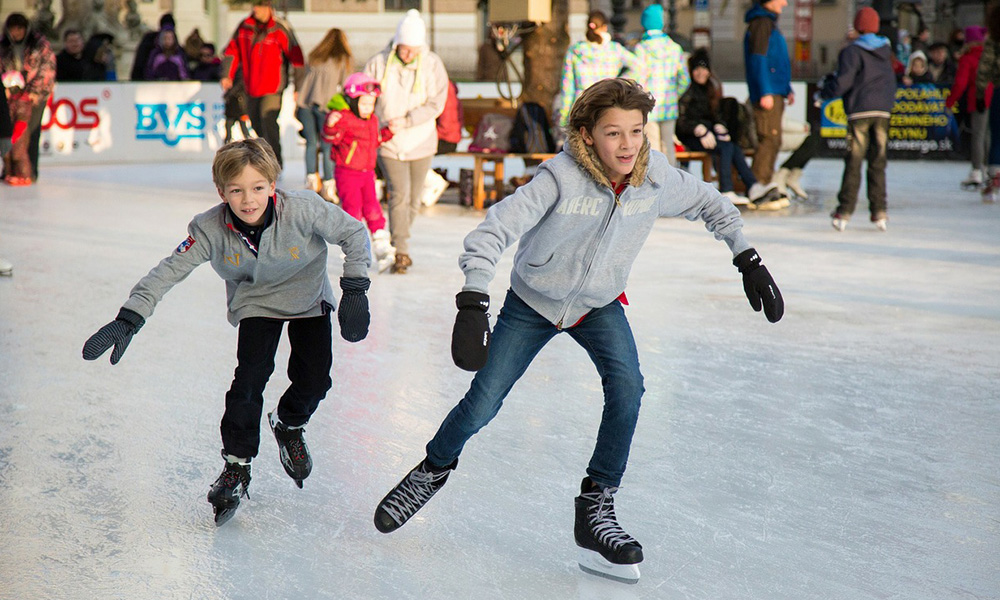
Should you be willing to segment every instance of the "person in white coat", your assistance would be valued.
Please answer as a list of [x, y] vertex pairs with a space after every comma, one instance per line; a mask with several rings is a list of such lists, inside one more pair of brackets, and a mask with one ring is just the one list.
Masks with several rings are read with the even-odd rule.
[[447, 98], [449, 79], [442, 61], [426, 44], [426, 26], [418, 11], [410, 9], [400, 22], [391, 45], [368, 61], [363, 70], [381, 84], [381, 96], [375, 112], [379, 119], [390, 127], [394, 136], [380, 147], [378, 160], [381, 171], [387, 180], [389, 197], [389, 222], [391, 241], [396, 251], [392, 272], [402, 274], [413, 264], [408, 247], [411, 226], [419, 208], [425, 180], [437, 148], [436, 118], [443, 112]]

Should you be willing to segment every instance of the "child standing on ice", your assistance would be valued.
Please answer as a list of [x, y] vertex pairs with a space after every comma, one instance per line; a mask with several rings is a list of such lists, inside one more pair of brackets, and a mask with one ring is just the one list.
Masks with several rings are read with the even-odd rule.
[[248, 490], [251, 459], [257, 455], [264, 388], [274, 368], [274, 356], [286, 321], [291, 351], [287, 370], [291, 384], [267, 418], [278, 443], [281, 463], [298, 485], [311, 473], [312, 462], [303, 435], [305, 426], [332, 384], [331, 314], [336, 302], [327, 273], [327, 244], [338, 244], [345, 254], [338, 318], [342, 336], [352, 343], [366, 338], [370, 319], [366, 294], [369, 284], [370, 248], [364, 227], [341, 209], [308, 190], [287, 191], [275, 189], [280, 167], [272, 148], [262, 139], [255, 138], [228, 143], [218, 150], [213, 163], [213, 179], [223, 202], [193, 218], [188, 227], [188, 237], [133, 287], [117, 318], [88, 339], [83, 349], [83, 358], [93, 361], [113, 346], [110, 362], [117, 365], [133, 336], [146, 322], [163, 296], [202, 263], [209, 262], [226, 284], [229, 322], [239, 328], [236, 375], [226, 397], [221, 429], [225, 467], [207, 496], [215, 508], [217, 526], [229, 519]]
[[338, 196], [344, 210], [353, 217], [366, 223], [372, 236], [372, 246], [380, 272], [391, 265], [395, 257], [389, 234], [385, 229], [386, 220], [375, 192], [375, 168], [379, 145], [393, 137], [389, 127], [380, 128], [378, 118], [372, 118], [376, 102], [381, 92], [379, 83], [367, 74], [355, 72], [346, 79], [343, 92], [333, 96], [327, 107], [330, 111], [324, 124], [322, 133], [324, 140], [331, 144], [331, 157], [335, 163], [334, 175]]
[[[783, 300], [769, 272], [744, 237], [738, 209], [714, 189], [670, 165], [666, 156], [650, 149], [642, 131], [655, 100], [635, 82], [621, 78], [602, 80], [584, 91], [571, 107], [565, 151], [541, 165], [532, 181], [490, 209], [484, 221], [466, 237], [460, 263], [466, 282], [456, 299], [458, 310], [452, 337], [452, 356], [458, 367], [477, 372], [465, 397], [452, 409], [426, 448], [426, 456], [379, 504], [373, 517], [378, 530], [388, 534], [403, 525], [445, 484], [466, 442], [496, 415], [506, 395], [547, 341], [564, 331], [588, 351], [603, 381], [604, 409], [596, 445], [576, 500], [575, 542], [581, 549], [581, 569], [627, 582], [638, 581], [638, 564], [643, 558], [641, 545], [617, 523], [613, 498], [624, 473], [644, 388], [635, 342], [624, 311], [627, 276], [642, 245], [659, 216], [698, 219], [732, 250], [751, 306], [775, 323], [783, 314]], [[504, 249], [518, 242], [509, 289], [490, 339], [488, 287]]]

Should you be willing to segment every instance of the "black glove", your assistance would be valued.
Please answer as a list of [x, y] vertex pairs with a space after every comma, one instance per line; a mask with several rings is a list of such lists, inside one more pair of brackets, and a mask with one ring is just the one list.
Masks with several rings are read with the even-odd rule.
[[452, 354], [454, 362], [459, 368], [469, 371], [477, 371], [485, 366], [488, 355], [490, 336], [489, 316], [487, 312], [489, 307], [489, 295], [478, 292], [464, 291], [457, 294], [456, 301], [458, 312], [453, 330], [452, 343]]
[[370, 322], [369, 306], [366, 292], [370, 286], [370, 279], [361, 277], [357, 278], [347, 278], [341, 277], [340, 286], [343, 291], [338, 312], [338, 318], [342, 337], [351, 343], [363, 340], [367, 336]]
[[766, 268], [761, 263], [760, 258], [755, 249], [751, 248], [734, 257], [733, 263], [742, 274], [744, 290], [752, 308], [759, 312], [763, 308], [765, 315], [769, 322], [774, 323], [780, 320], [783, 314], [784, 306], [781, 294], [773, 279]]
[[84, 360], [95, 360], [110, 348], [114, 346], [110, 359], [112, 365], [117, 364], [127, 348], [134, 334], [138, 332], [145, 322], [144, 318], [133, 311], [122, 308], [114, 321], [104, 326], [86, 341], [82, 352]]

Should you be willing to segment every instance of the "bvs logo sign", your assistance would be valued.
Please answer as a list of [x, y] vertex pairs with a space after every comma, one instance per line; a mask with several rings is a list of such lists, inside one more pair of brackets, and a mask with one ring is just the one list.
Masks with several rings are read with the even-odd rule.
[[182, 139], [206, 139], [205, 103], [199, 102], [195, 103], [182, 103], [174, 105], [164, 103], [152, 104], [136, 104], [137, 118], [135, 135], [137, 140], [159, 140], [170, 146], [176, 146]]

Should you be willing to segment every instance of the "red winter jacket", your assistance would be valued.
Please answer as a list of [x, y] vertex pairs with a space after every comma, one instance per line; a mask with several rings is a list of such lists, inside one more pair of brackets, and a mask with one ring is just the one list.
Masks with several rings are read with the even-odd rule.
[[[371, 171], [375, 168], [378, 148], [382, 143], [392, 138], [392, 134], [387, 126], [380, 130], [378, 120], [374, 115], [367, 119], [363, 119], [354, 114], [349, 108], [345, 108], [346, 102], [342, 94], [336, 94], [328, 106], [332, 111], [324, 124], [322, 133], [323, 139], [332, 145], [331, 157], [337, 166], [359, 171]], [[341, 115], [331, 126], [331, 121], [335, 119], [334, 115]]]
[[457, 86], [453, 81], [449, 81], [448, 94], [443, 112], [439, 115], [436, 122], [438, 139], [443, 141], [457, 144], [461, 139], [462, 135], [463, 117], [463, 108], [461, 103], [457, 96]]
[[[954, 83], [946, 102], [946, 106], [950, 108], [954, 106], [962, 95], [966, 95], [966, 112], [971, 113], [975, 111], [976, 103], [976, 75], [983, 48], [982, 44], [978, 44], [969, 48], [960, 58]], [[992, 84], [987, 87], [985, 95], [986, 107], [990, 106], [993, 89]]]
[[291, 29], [283, 22], [272, 18], [266, 23], [260, 23], [250, 16], [239, 25], [224, 52], [225, 61], [223, 68], [223, 76], [233, 79], [238, 71], [242, 69], [242, 75], [248, 95], [252, 97], [258, 97], [281, 92], [287, 85], [285, 62], [301, 70], [304, 66], [303, 53]]

